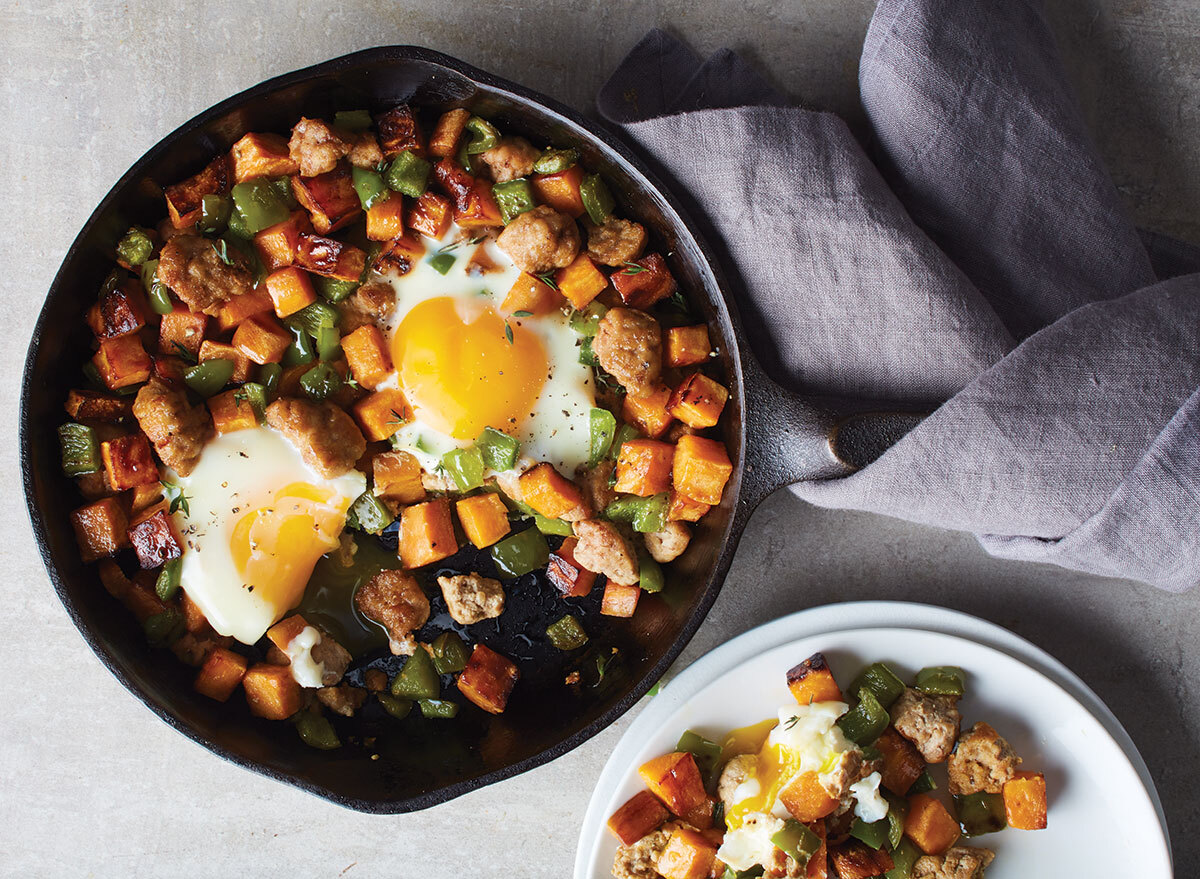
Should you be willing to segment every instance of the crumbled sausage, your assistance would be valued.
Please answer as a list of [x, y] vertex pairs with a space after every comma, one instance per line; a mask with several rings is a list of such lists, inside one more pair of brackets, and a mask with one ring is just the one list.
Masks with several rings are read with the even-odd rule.
[[494, 146], [479, 155], [479, 159], [490, 169], [492, 178], [496, 183], [503, 183], [529, 175], [533, 170], [534, 164], [540, 155], [539, 151], [522, 137], [501, 137]]
[[831, 798], [843, 800], [850, 795], [850, 787], [879, 769], [881, 761], [864, 760], [862, 751], [854, 748], [841, 753], [836, 766], [829, 772], [820, 776], [820, 783]]
[[133, 412], [142, 430], [152, 442], [158, 455], [164, 464], [183, 476], [189, 475], [198, 461], [204, 445], [213, 435], [213, 425], [207, 409], [203, 406], [191, 406], [183, 392], [173, 388], [155, 377], [140, 389], [133, 404]]
[[617, 498], [617, 494], [611, 485], [611, 477], [615, 467], [615, 462], [607, 459], [590, 468], [582, 468], [578, 473], [578, 481], [583, 491], [585, 499], [593, 510], [598, 512], [602, 511], [613, 501]]
[[379, 668], [369, 668], [364, 671], [363, 680], [367, 690], [374, 692], [383, 692], [388, 689], [388, 674]]
[[610, 266], [621, 266], [638, 258], [641, 254], [647, 242], [647, 232], [641, 224], [613, 216], [600, 225], [588, 223], [587, 251], [590, 257], [596, 262]]
[[764, 866], [763, 876], [767, 879], [799, 879], [808, 875], [807, 864], [802, 866], [794, 859], [778, 847], [772, 849], [770, 856]]
[[453, 620], [462, 625], [468, 625], [500, 616], [504, 609], [505, 597], [500, 581], [482, 576], [477, 573], [459, 575], [441, 576], [437, 580], [447, 604], [449, 612]]
[[933, 696], [922, 693], [912, 688], [907, 688], [891, 707], [892, 724], [899, 733], [914, 744], [928, 763], [940, 763], [950, 755], [960, 728], [961, 716], [956, 706], [957, 698], [950, 696]]
[[291, 159], [299, 164], [300, 177], [314, 177], [334, 170], [339, 160], [351, 152], [352, 145], [323, 120], [302, 117], [292, 130], [292, 134], [288, 145]]
[[682, 436], [689, 435], [698, 435], [702, 432], [682, 422], [677, 421], [672, 423], [663, 437], [664, 442], [676, 443]]
[[681, 555], [689, 545], [691, 537], [691, 532], [687, 525], [679, 521], [669, 521], [661, 530], [644, 534], [644, 543], [652, 558], [659, 563], [666, 563], [672, 561]]
[[363, 326], [378, 324], [390, 316], [395, 306], [395, 290], [390, 284], [382, 282], [373, 282], [360, 286], [355, 292], [340, 303], [339, 308], [341, 315], [339, 322], [339, 330], [346, 335]]
[[950, 792], [954, 795], [967, 795], [982, 792], [997, 794], [1001, 792], [1004, 784], [1013, 777], [1021, 761], [1008, 742], [986, 723], [980, 721], [960, 737], [954, 752], [949, 759], [948, 767]]
[[733, 798], [737, 788], [754, 774], [757, 758], [752, 754], [745, 754], [734, 757], [727, 762], [722, 770], [718, 783], [717, 790], [718, 797], [724, 805], [727, 814], [738, 802]]
[[602, 574], [619, 584], [632, 584], [638, 582], [639, 572], [638, 563], [634, 549], [631, 543], [613, 523], [597, 519], [585, 519], [574, 523], [574, 532], [578, 540], [574, 553], [576, 561], [587, 570]]
[[328, 478], [339, 476], [351, 470], [365, 451], [366, 445], [364, 437], [352, 418], [343, 409], [328, 401], [317, 403], [295, 398], [280, 398], [267, 407], [265, 415], [268, 424], [282, 433], [297, 447], [306, 463]]
[[601, 366], [626, 388], [627, 392], [638, 397], [650, 395], [657, 389], [662, 370], [662, 352], [661, 329], [657, 320], [647, 313], [634, 309], [618, 307], [609, 310], [599, 322], [597, 333], [592, 342], [592, 349]]
[[622, 845], [618, 847], [612, 870], [613, 879], [660, 879], [660, 874], [656, 868], [657, 861], [671, 836], [670, 832], [664, 829], [660, 829], [649, 834], [631, 845]]
[[326, 686], [319, 689], [316, 694], [316, 698], [320, 703], [336, 713], [350, 718], [364, 703], [367, 695], [366, 690], [346, 684], [342, 684], [338, 686]]
[[412, 655], [416, 648], [416, 643], [413, 633], [428, 621], [430, 610], [429, 601], [415, 578], [405, 572], [397, 570], [384, 570], [360, 587], [355, 595], [356, 606], [363, 615], [384, 626], [389, 635], [390, 650], [396, 655]]
[[231, 298], [252, 292], [255, 285], [247, 258], [233, 246], [225, 248], [225, 259], [218, 253], [212, 240], [191, 234], [181, 234], [171, 238], [162, 248], [156, 274], [157, 278], [193, 311], [213, 316], [217, 315], [222, 304]]
[[955, 846], [940, 855], [923, 855], [913, 865], [912, 879], [984, 879], [985, 870], [995, 857], [995, 853], [989, 849]]
[[311, 649], [311, 656], [314, 663], [321, 664], [323, 668], [322, 683], [325, 687], [332, 687], [338, 684], [342, 679], [351, 662], [351, 654], [323, 628], [317, 627], [321, 635], [320, 639]]
[[355, 167], [373, 169], [379, 165], [384, 159], [383, 153], [375, 136], [369, 132], [363, 132], [356, 139], [347, 157], [350, 163]]
[[531, 274], [541, 274], [570, 265], [578, 255], [580, 247], [580, 237], [578, 227], [572, 218], [545, 205], [541, 205], [519, 215], [506, 226], [497, 239], [497, 246], [510, 257], [521, 270]]

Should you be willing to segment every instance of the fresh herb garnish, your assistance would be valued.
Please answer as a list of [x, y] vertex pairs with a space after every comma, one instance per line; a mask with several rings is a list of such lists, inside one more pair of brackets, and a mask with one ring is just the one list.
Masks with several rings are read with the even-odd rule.
[[537, 279], [548, 286], [552, 289], [557, 290], [558, 286], [552, 274], [550, 273], [536, 275]]
[[797, 724], [799, 720], [799, 716], [791, 716], [785, 724], [785, 730], [790, 730]]
[[625, 268], [619, 273], [626, 275], [635, 275], [647, 271], [646, 267], [640, 265], [634, 262], [626, 261], [624, 264]]
[[223, 263], [230, 266], [234, 265], [234, 259], [229, 255], [227, 242], [223, 239], [218, 239], [211, 244], [214, 250]]
[[387, 425], [403, 425], [407, 423], [407, 420], [399, 413], [395, 410], [391, 408], [390, 412], [394, 419], [387, 421]]
[[682, 291], [677, 289], [672, 295], [670, 299], [670, 303], [671, 307], [685, 315], [692, 315], [692, 308], [690, 303]]
[[528, 317], [532, 316], [532, 312], [525, 310], [518, 310], [513, 312], [512, 316], [517, 318], [521, 318]]
[[514, 336], [512, 328], [506, 321], [505, 323], [505, 335], [508, 343], [511, 345], [514, 343]]
[[186, 362], [191, 365], [198, 364], [198, 357], [177, 341], [172, 341], [172, 345], [176, 350], [179, 356]]
[[183, 493], [183, 488], [176, 484], [164, 481], [159, 481], [169, 502], [169, 513], [173, 514], [181, 510], [184, 516], [190, 516], [190, 511], [188, 501], [191, 499]]
[[243, 389], [237, 389], [233, 396], [235, 403], [245, 403], [249, 402], [249, 394]]

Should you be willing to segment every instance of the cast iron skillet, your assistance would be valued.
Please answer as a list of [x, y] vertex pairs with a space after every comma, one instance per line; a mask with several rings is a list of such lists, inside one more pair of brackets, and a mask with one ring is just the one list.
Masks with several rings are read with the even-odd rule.
[[[123, 685], [173, 728], [235, 763], [353, 809], [377, 813], [405, 812], [428, 807], [547, 762], [579, 745], [625, 712], [659, 679], [695, 632], [715, 599], [749, 515], [771, 490], [796, 481], [844, 475], [874, 458], [915, 423], [916, 416], [861, 414], [867, 404], [823, 403], [790, 395], [766, 377], [749, 352], [713, 253], [697, 237], [675, 198], [624, 145], [605, 130], [548, 98], [431, 50], [386, 46], [350, 55], [264, 82], [209, 109], [164, 138], [133, 166], [104, 198], [69, 250], [48, 294], [31, 342], [24, 374], [20, 432], [23, 477], [34, 534], [55, 589], [85, 640]], [[334, 752], [311, 750], [286, 726], [251, 717], [238, 698], [223, 706], [195, 694], [189, 685], [193, 672], [163, 652], [151, 650], [133, 618], [103, 591], [94, 570], [81, 564], [67, 515], [80, 501], [59, 467], [55, 428], [64, 420], [62, 402], [91, 343], [82, 316], [111, 265], [111, 247], [131, 223], [153, 224], [163, 215], [160, 185], [188, 177], [247, 131], [287, 131], [301, 115], [329, 117], [337, 109], [385, 109], [402, 101], [436, 109], [462, 105], [532, 139], [580, 149], [586, 167], [603, 172], [626, 214], [646, 225], [709, 327], [731, 395], [722, 430], [735, 468], [721, 505], [700, 524], [691, 549], [672, 567], [666, 591], [644, 598], [634, 619], [613, 621], [596, 613], [597, 598], [574, 599], [592, 638], [588, 648], [566, 656], [550, 648], [538, 634], [565, 609], [563, 601], [538, 575], [528, 575], [510, 587], [509, 609], [502, 618], [473, 628], [471, 637], [517, 659], [523, 676], [504, 714], [493, 719], [467, 705], [455, 721], [385, 718], [376, 707], [338, 725], [345, 746]], [[574, 669], [582, 673], [577, 686], [563, 683]], [[455, 558], [459, 568], [479, 563], [476, 558]], [[388, 669], [393, 660], [379, 656], [374, 663]], [[447, 628], [445, 613], [430, 622]]]

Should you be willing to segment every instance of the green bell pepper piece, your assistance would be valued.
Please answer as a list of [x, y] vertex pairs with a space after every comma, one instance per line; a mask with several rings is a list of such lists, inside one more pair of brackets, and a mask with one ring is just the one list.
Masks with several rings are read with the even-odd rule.
[[372, 124], [371, 116], [367, 110], [361, 109], [357, 110], [344, 110], [335, 112], [333, 119], [333, 127], [352, 132], [362, 131], [370, 128]]
[[457, 153], [456, 160], [468, 174], [474, 174], [476, 170], [475, 163], [472, 156], [468, 152], [466, 139], [464, 140]]
[[887, 879], [910, 879], [914, 865], [924, 853], [910, 840], [904, 837], [894, 849], [891, 854], [894, 866], [884, 874]]
[[163, 566], [156, 580], [155, 589], [157, 595], [163, 601], [169, 601], [176, 593], [180, 587], [181, 579], [180, 573], [182, 561], [182, 557], [177, 557], [166, 562]]
[[616, 202], [599, 174], [593, 173], [584, 177], [580, 185], [580, 195], [585, 209], [591, 221], [597, 225], [603, 225], [612, 215]]
[[175, 307], [168, 288], [156, 276], [159, 259], [146, 260], [141, 267], [141, 280], [147, 295], [150, 307], [156, 313], [161, 315], [171, 313]]
[[279, 177], [269, 178], [268, 181], [278, 197], [287, 207], [289, 212], [299, 207], [299, 205], [293, 190], [291, 178], [285, 174]]
[[314, 277], [316, 292], [326, 300], [335, 303], [344, 300], [355, 292], [361, 284], [355, 281], [349, 281], [319, 276]]
[[889, 849], [895, 850], [903, 837], [905, 821], [909, 810], [909, 805], [907, 799], [896, 796], [888, 792], [883, 792], [888, 804], [888, 812], [886, 818], [888, 822], [888, 843]]
[[182, 636], [186, 630], [182, 614], [174, 608], [169, 608], [147, 618], [143, 624], [143, 629], [149, 642], [153, 646], [166, 646], [172, 644]]
[[658, 562], [654, 560], [644, 548], [639, 547], [637, 553], [639, 565], [639, 587], [644, 591], [651, 593], [661, 592], [665, 584], [664, 574]]
[[342, 385], [342, 380], [337, 370], [327, 363], [320, 362], [303, 374], [299, 381], [301, 388], [308, 397], [317, 401], [323, 401], [337, 391]]
[[300, 711], [295, 718], [295, 726], [302, 741], [308, 746], [322, 750], [333, 750], [340, 747], [341, 743], [329, 719], [320, 714], [315, 714], [309, 711]]
[[607, 306], [594, 300], [584, 310], [573, 310], [569, 320], [569, 327], [579, 335], [590, 338], [596, 335], [600, 321], [608, 311]]
[[393, 160], [385, 171], [384, 178], [387, 184], [391, 189], [413, 198], [419, 197], [427, 190], [429, 177], [433, 164], [406, 149]]
[[391, 683], [390, 691], [393, 696], [416, 700], [437, 698], [440, 692], [440, 684], [439, 677], [429, 654], [422, 646], [418, 645], [415, 651]]
[[248, 381], [242, 384], [235, 393], [235, 400], [239, 402], [248, 402], [254, 410], [257, 418], [261, 422], [265, 414], [265, 409], [267, 405], [267, 395], [265, 387], [260, 383]]
[[264, 389], [266, 400], [272, 400], [276, 396], [282, 374], [282, 366], [278, 363], [269, 363], [261, 366], [258, 371], [258, 375], [259, 381]]
[[483, 462], [486, 467], [498, 472], [510, 470], [515, 467], [520, 448], [519, 443], [516, 439], [494, 428], [488, 427], [482, 431], [475, 444], [482, 456]]
[[920, 793], [926, 793], [936, 789], [938, 786], [928, 771], [924, 771], [913, 783], [910, 787], [908, 794], [909, 796]]
[[492, 191], [503, 220], [506, 225], [519, 214], [532, 210], [536, 205], [530, 183], [524, 178], [517, 178], [506, 182], [493, 184]]
[[283, 365], [287, 367], [310, 363], [315, 359], [315, 347], [312, 337], [299, 326], [284, 323], [293, 336], [293, 340], [284, 353], [282, 361]]
[[800, 822], [794, 819], [788, 819], [785, 823], [783, 828], [771, 836], [771, 842], [778, 848], [793, 858], [800, 867], [805, 867], [812, 856], [820, 847], [821, 841], [819, 837]]
[[147, 233], [138, 227], [131, 227], [125, 234], [116, 246], [116, 253], [119, 259], [132, 268], [141, 267], [152, 254], [154, 249], [153, 243]]
[[589, 466], [593, 467], [600, 463], [606, 456], [611, 448], [617, 427], [617, 423], [615, 415], [607, 409], [599, 408], [592, 408], [589, 414], [590, 443], [589, 450]]
[[865, 668], [854, 680], [850, 685], [849, 692], [855, 695], [864, 688], [869, 689], [883, 707], [888, 708], [903, 693], [905, 686], [899, 677], [885, 664], [880, 661]]
[[601, 513], [601, 517], [611, 521], [631, 524], [643, 505], [644, 499], [634, 496], [621, 496], [609, 503]]
[[552, 645], [559, 650], [564, 652], [576, 649], [585, 645], [588, 641], [588, 637], [580, 622], [573, 616], [568, 613], [546, 628], [546, 634]]
[[888, 839], [889, 823], [886, 817], [871, 823], [863, 822], [860, 818], [856, 818], [849, 831], [850, 835], [876, 850], [880, 849]]
[[615, 436], [609, 452], [609, 458], [615, 461], [619, 455], [621, 447], [624, 443], [634, 439], [637, 439], [640, 435], [636, 428], [627, 423], [622, 423], [618, 429]]
[[547, 566], [549, 559], [549, 548], [544, 536], [535, 528], [527, 528], [500, 541], [491, 547], [490, 554], [501, 576], [507, 579], [515, 578]]
[[721, 745], [706, 738], [691, 730], [686, 730], [681, 736], [676, 745], [675, 752], [687, 752], [692, 754], [697, 765], [703, 775], [708, 776], [715, 767], [722, 753]]
[[954, 797], [957, 816], [964, 835], [969, 838], [1003, 830], [1007, 827], [1006, 811], [1002, 795], [982, 792]]
[[288, 206], [276, 188], [265, 178], [257, 178], [234, 185], [231, 193], [235, 211], [247, 232], [252, 235], [287, 219], [289, 212]]
[[372, 534], [381, 534], [395, 519], [386, 506], [368, 489], [356, 499], [348, 511], [347, 526]]
[[437, 672], [442, 675], [460, 672], [465, 669], [469, 656], [466, 646], [461, 638], [453, 632], [442, 632], [432, 643], [432, 662]]
[[102, 466], [97, 438], [94, 429], [88, 426], [73, 422], [68, 422], [59, 426], [58, 433], [61, 449], [62, 468], [65, 475], [72, 477], [99, 471]]
[[446, 275], [454, 264], [457, 258], [451, 253], [439, 253], [428, 259], [428, 264], [441, 275]]
[[459, 705], [452, 701], [436, 699], [422, 699], [417, 701], [424, 717], [438, 719], [451, 719], [457, 716]]
[[189, 367], [184, 371], [184, 380], [188, 387], [204, 398], [211, 397], [223, 389], [232, 377], [235, 367], [234, 361], [221, 359], [210, 359]]
[[550, 535], [566, 537], [570, 536], [574, 533], [572, 524], [566, 520], [560, 519], [550, 519], [534, 512], [533, 517], [536, 529], [544, 535]]
[[359, 198], [362, 209], [367, 210], [387, 197], [390, 191], [381, 174], [371, 169], [354, 166], [352, 170], [352, 184]]
[[284, 322], [289, 326], [301, 329], [311, 337], [315, 339], [320, 328], [324, 326], [337, 327], [341, 315], [336, 308], [326, 302], [318, 300], [311, 303], [299, 311], [291, 315]]
[[599, 368], [599, 363], [592, 348], [592, 336], [585, 336], [580, 339], [578, 362], [594, 368]]
[[870, 690], [864, 688], [859, 695], [860, 703], [837, 720], [837, 724], [847, 738], [859, 745], [868, 745], [875, 741], [886, 728], [890, 721], [889, 715]]
[[476, 445], [466, 448], [454, 449], [444, 454], [441, 460], [442, 466], [460, 492], [470, 491], [483, 485], [484, 463], [482, 452]]
[[315, 338], [316, 353], [321, 361], [330, 362], [339, 359], [341, 352], [340, 340], [341, 336], [337, 328], [333, 326], [320, 326]]
[[471, 132], [472, 136], [465, 146], [466, 153], [470, 156], [478, 155], [495, 146], [500, 137], [500, 132], [494, 125], [478, 116], [473, 116], [468, 119], [465, 127], [467, 131]]
[[547, 148], [534, 163], [533, 172], [540, 174], [553, 174], [562, 172], [576, 164], [579, 158], [577, 150], [570, 148], [563, 149]]
[[196, 224], [198, 231], [207, 235], [218, 235], [225, 231], [228, 226], [232, 210], [232, 203], [229, 197], [217, 194], [210, 194], [202, 196], [200, 217]]
[[387, 693], [377, 693], [376, 697], [387, 713], [398, 720], [404, 719], [411, 711], [413, 704], [411, 700], [395, 697]]
[[226, 228], [229, 235], [233, 236], [240, 240], [249, 241], [253, 238], [253, 233], [249, 230], [243, 217], [236, 209], [231, 209]]
[[964, 673], [961, 668], [950, 666], [938, 666], [921, 669], [917, 674], [914, 685], [916, 690], [932, 695], [963, 696], [965, 691]]
[[633, 529], [640, 533], [648, 533], [660, 531], [665, 527], [666, 519], [669, 509], [669, 495], [664, 492], [650, 497], [641, 499], [641, 503], [632, 521]]

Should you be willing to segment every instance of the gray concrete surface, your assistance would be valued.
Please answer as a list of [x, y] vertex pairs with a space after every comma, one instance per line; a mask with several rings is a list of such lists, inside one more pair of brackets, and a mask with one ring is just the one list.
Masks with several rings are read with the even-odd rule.
[[[53, 595], [32, 545], [17, 477], [15, 424], [20, 366], [40, 301], [64, 251], [100, 196], [147, 147], [194, 113], [260, 79], [360, 48], [403, 41], [440, 48], [582, 108], [623, 53], [652, 25], [671, 27], [703, 53], [728, 44], [748, 54], [791, 96], [856, 119], [856, 56], [873, 4], [870, 0], [647, 0], [466, 3], [422, 0], [326, 3], [14, 2], [0, 1], [0, 255], [0, 295], [9, 343], [0, 349], [1, 472], [0, 667], [5, 668], [0, 734], [0, 874], [10, 876], [487, 876], [560, 877], [567, 876], [590, 787], [628, 719], [551, 765], [421, 814], [368, 819], [223, 764], [160, 723], [131, 699], [90, 655]], [[1195, 791], [1200, 743], [1200, 594], [1166, 596], [1146, 587], [988, 559], [969, 538], [873, 517], [817, 511], [782, 493], [771, 498], [753, 519], [722, 596], [680, 662], [687, 663], [737, 633], [794, 609], [837, 600], [902, 597], [967, 610], [1015, 629], [1071, 666], [1108, 701], [1141, 748], [1161, 788], [1183, 876], [1200, 860], [1200, 806]], [[1192, 0], [1052, 0], [1049, 13], [1096, 140], [1139, 223], [1200, 242], [1200, 7]]]

